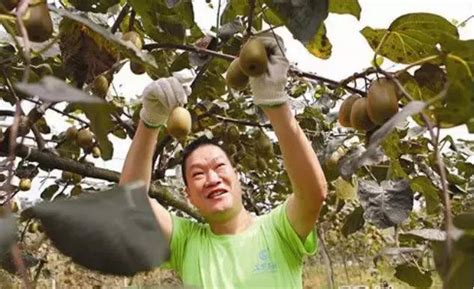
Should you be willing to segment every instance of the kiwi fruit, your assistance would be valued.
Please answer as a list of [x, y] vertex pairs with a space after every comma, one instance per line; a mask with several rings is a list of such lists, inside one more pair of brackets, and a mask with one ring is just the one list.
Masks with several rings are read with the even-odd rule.
[[192, 122], [191, 115], [188, 110], [182, 107], [177, 107], [172, 110], [169, 116], [167, 123], [167, 127], [168, 133], [172, 136], [177, 139], [183, 139], [191, 132]]
[[250, 77], [255, 77], [260, 75], [267, 71], [267, 66], [268, 62], [266, 50], [264, 44], [260, 40], [256, 39], [250, 39], [242, 48], [240, 52], [239, 59], [239, 63], [241, 68], [244, 73]]
[[239, 63], [239, 58], [237, 58], [232, 61], [227, 70], [226, 78], [226, 82], [228, 86], [232, 88], [237, 90], [241, 90], [245, 88], [248, 84], [249, 80], [249, 78], [242, 70]]
[[107, 94], [109, 87], [109, 82], [107, 78], [103, 75], [98, 75], [94, 80], [92, 84], [92, 89], [91, 89], [94, 94], [102, 98], [105, 98]]
[[63, 181], [67, 182], [71, 181], [73, 177], [73, 173], [68, 171], [63, 171], [61, 177]]
[[77, 136], [78, 132], [78, 130], [75, 126], [71, 126], [66, 130], [65, 135], [66, 139], [70, 140], [71, 141], [75, 140]]
[[353, 128], [360, 130], [370, 130], [375, 127], [375, 125], [371, 120], [368, 115], [367, 108], [368, 105], [367, 98], [363, 97], [358, 99], [353, 103], [351, 111], [351, 115], [350, 122]]
[[124, 33], [122, 37], [122, 40], [126, 41], [130, 41], [137, 49], [142, 49], [143, 45], [143, 42], [141, 37], [137, 32], [133, 31], [129, 31], [129, 32]]
[[359, 99], [361, 96], [357, 94], [353, 94], [346, 98], [341, 105], [341, 106], [339, 110], [338, 119], [341, 126], [346, 127], [352, 127], [350, 119], [351, 117], [351, 113], [352, 107], [355, 101]]
[[99, 147], [95, 146], [92, 149], [92, 154], [94, 158], [98, 158], [101, 157], [101, 151]]
[[31, 189], [31, 185], [32, 183], [31, 179], [27, 178], [22, 178], [20, 181], [19, 185], [19, 189], [22, 191], [27, 191]]
[[395, 84], [392, 80], [386, 79], [380, 79], [373, 81], [368, 90], [367, 103], [367, 111], [370, 118], [373, 123], [380, 125], [384, 124], [385, 122], [398, 112], [398, 106], [397, 89]]
[[131, 61], [133, 62], [130, 62], [130, 70], [135, 74], [140, 75], [145, 73], [146, 72], [145, 68], [142, 64], [135, 62]]
[[94, 140], [93, 139], [93, 135], [88, 129], [84, 129], [77, 132], [76, 143], [81, 147], [85, 149], [90, 148], [93, 144]]
[[36, 42], [43, 42], [51, 38], [53, 31], [53, 25], [51, 17], [47, 6], [46, 1], [41, 1], [35, 4], [30, 4], [24, 17], [24, 24], [28, 34], [29, 40]]

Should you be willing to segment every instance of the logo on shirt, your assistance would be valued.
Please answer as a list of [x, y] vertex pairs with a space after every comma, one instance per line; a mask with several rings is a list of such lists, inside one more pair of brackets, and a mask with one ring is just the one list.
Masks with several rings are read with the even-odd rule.
[[270, 252], [266, 249], [262, 249], [258, 254], [258, 259], [256, 264], [253, 270], [253, 273], [274, 272], [277, 270], [277, 267], [270, 257]]

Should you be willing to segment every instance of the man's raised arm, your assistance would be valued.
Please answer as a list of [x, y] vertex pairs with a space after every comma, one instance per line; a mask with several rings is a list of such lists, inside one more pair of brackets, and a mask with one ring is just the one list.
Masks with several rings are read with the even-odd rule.
[[278, 139], [284, 162], [285, 168], [290, 178], [293, 188], [293, 193], [290, 197], [287, 210], [289, 220], [298, 235], [304, 240], [314, 227], [327, 192], [327, 185], [325, 177], [316, 155], [309, 141], [293, 115], [287, 102], [288, 97], [284, 89], [287, 81], [287, 75], [289, 64], [283, 53], [283, 42], [279, 38], [279, 45], [273, 35], [271, 34], [260, 38], [269, 53], [268, 72], [260, 76], [249, 78], [254, 97], [254, 102], [262, 108], [270, 121]]
[[[143, 107], [140, 113], [140, 121], [124, 164], [119, 184], [124, 185], [131, 182], [142, 181], [146, 184], [148, 192], [150, 184], [152, 172], [152, 162], [153, 156], [156, 146], [159, 128], [167, 119], [172, 109], [187, 102], [187, 93], [176, 77], [170, 77], [156, 80], [148, 85], [143, 92], [142, 96], [143, 100]], [[150, 198], [150, 202], [158, 222], [166, 238], [170, 240], [172, 229], [171, 214], [155, 200]]]

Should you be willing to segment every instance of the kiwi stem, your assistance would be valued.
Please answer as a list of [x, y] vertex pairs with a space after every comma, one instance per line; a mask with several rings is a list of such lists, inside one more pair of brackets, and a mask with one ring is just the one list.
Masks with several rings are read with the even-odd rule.
[[221, 0], [219, 0], [218, 3], [217, 11], [216, 20], [216, 30], [218, 34], [219, 32], [220, 16], [221, 6]]
[[248, 17], [248, 21], [246, 33], [247, 36], [250, 36], [252, 32], [251, 32], [253, 20], [253, 16], [255, 8], [255, 0], [248, 0], [249, 4]]
[[136, 13], [134, 9], [133, 8], [130, 14], [130, 17], [128, 31], [134, 31], [134, 25]]
[[397, 72], [396, 71], [396, 76], [397, 76], [405, 72], [411, 68], [425, 63], [439, 59], [441, 57], [438, 55], [432, 55], [416, 61], [408, 65], [408, 66], [401, 70]]
[[16, 13], [16, 20], [19, 27], [20, 31], [23, 41], [23, 48], [21, 51], [23, 52], [23, 56], [25, 60], [25, 70], [22, 79], [23, 82], [27, 82], [28, 78], [29, 78], [31, 58], [30, 54], [31, 48], [31, 44], [29, 40], [28, 34], [22, 17], [26, 12], [29, 6], [30, 0], [21, 0], [17, 7]]
[[128, 13], [130, 8], [130, 5], [127, 3], [122, 9], [112, 27], [111, 28], [111, 33], [115, 33], [118, 29], [120, 26], [120, 25]]

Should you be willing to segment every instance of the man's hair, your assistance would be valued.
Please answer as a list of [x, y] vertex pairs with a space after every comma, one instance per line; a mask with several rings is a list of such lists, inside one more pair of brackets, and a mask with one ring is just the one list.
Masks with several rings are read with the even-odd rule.
[[188, 183], [186, 177], [186, 161], [188, 158], [192, 153], [193, 152], [200, 147], [207, 145], [213, 145], [219, 147], [225, 154], [227, 158], [228, 158], [230, 162], [231, 160], [225, 149], [220, 145], [218, 139], [214, 138], [210, 139], [209, 138], [205, 136], [201, 136], [189, 144], [183, 149], [181, 163], [181, 167], [182, 177], [186, 186], [188, 185]]

